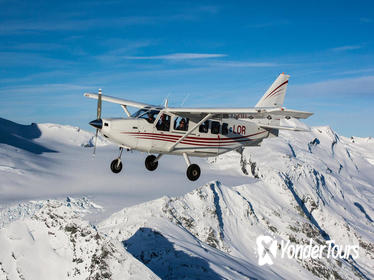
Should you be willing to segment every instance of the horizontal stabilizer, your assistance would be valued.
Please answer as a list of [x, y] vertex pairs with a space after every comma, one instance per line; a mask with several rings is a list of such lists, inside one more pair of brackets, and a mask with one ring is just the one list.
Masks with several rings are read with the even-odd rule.
[[309, 112], [293, 110], [283, 109], [277, 109], [279, 108], [273, 110], [271, 109], [266, 110], [273, 115], [282, 116], [286, 118], [286, 119], [288, 118], [305, 119], [314, 114], [310, 112]]
[[307, 132], [311, 130], [309, 129], [307, 129], [299, 127], [295, 127], [283, 126], [273, 125], [259, 124], [260, 127], [265, 128], [273, 129], [286, 130], [296, 131]]

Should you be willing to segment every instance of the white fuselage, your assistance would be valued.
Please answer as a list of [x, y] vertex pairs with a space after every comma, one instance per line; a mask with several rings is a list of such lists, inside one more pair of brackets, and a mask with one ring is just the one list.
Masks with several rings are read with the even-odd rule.
[[[103, 119], [103, 125], [101, 131], [104, 137], [122, 147], [150, 153], [171, 154], [181, 154], [185, 153], [192, 156], [199, 156], [201, 157], [214, 156], [245, 146], [258, 146], [263, 139], [273, 135], [269, 131], [258, 126], [255, 121], [237, 120], [232, 118], [224, 119], [209, 120], [208, 124], [208, 128], [204, 130], [199, 127], [176, 145], [174, 150], [170, 151], [170, 147], [188, 132], [176, 129], [173, 124], [177, 117], [173, 116], [170, 121], [170, 126], [168, 131], [159, 130], [155, 124], [149, 122], [145, 119], [133, 118], [121, 118]], [[193, 127], [197, 123], [189, 119], [189, 128]], [[211, 128], [215, 125], [215, 129]]]

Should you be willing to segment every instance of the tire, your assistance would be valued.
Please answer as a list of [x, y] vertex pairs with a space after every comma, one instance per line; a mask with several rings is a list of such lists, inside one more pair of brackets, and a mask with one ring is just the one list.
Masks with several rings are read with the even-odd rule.
[[112, 161], [110, 167], [112, 172], [115, 173], [119, 173], [122, 169], [122, 162], [118, 159], [116, 159]]
[[153, 155], [149, 155], [149, 157], [148, 155], [145, 161], [145, 166], [147, 170], [152, 171], [156, 170], [158, 166], [158, 161], [154, 161], [156, 158], [157, 157]]
[[186, 172], [188, 179], [192, 181], [196, 181], [200, 176], [201, 172], [200, 167], [196, 164], [192, 164], [187, 168], [187, 172]]

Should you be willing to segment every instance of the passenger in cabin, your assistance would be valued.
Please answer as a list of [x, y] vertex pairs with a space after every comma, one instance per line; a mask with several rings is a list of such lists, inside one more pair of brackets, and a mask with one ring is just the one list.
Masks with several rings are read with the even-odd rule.
[[156, 126], [157, 129], [163, 131], [169, 131], [170, 127], [170, 117], [168, 115], [164, 114], [162, 114], [159, 121], [158, 122]]
[[180, 130], [185, 131], [187, 130], [186, 122], [184, 118], [183, 117], [179, 123], [179, 125], [176, 129], [176, 130]]
[[205, 121], [204, 123], [200, 125], [199, 130], [199, 132], [203, 133], [207, 133], [209, 128], [209, 121]]

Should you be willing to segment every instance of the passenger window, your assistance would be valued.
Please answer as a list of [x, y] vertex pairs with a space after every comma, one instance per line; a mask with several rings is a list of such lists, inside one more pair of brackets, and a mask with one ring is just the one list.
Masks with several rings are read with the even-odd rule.
[[209, 128], [209, 121], [206, 121], [200, 125], [199, 128], [199, 132], [202, 133], [207, 133]]
[[222, 135], [227, 135], [228, 133], [228, 124], [227, 123], [223, 123], [222, 126]]
[[170, 116], [166, 114], [162, 114], [156, 125], [157, 130], [164, 131], [169, 131], [170, 129]]
[[186, 131], [188, 130], [189, 119], [188, 118], [176, 117], [174, 123], [174, 128], [175, 130]]
[[218, 134], [220, 129], [220, 123], [215, 121], [212, 121], [211, 124], [211, 133], [214, 134]]

